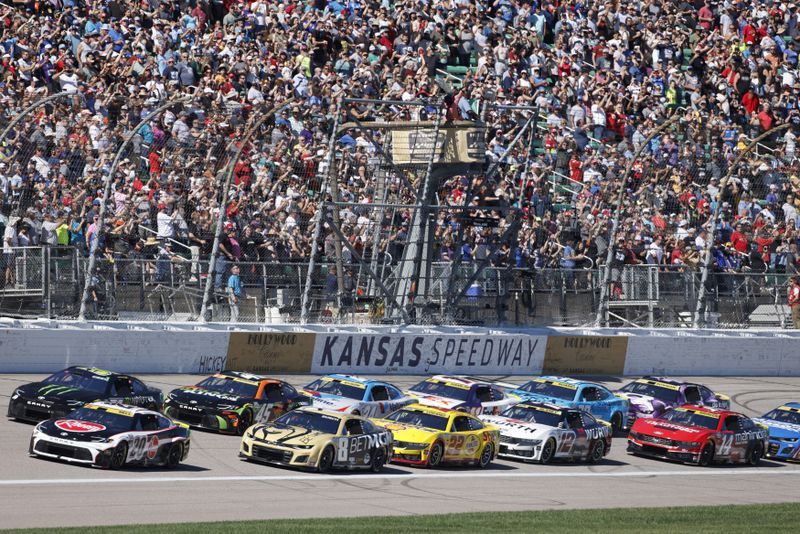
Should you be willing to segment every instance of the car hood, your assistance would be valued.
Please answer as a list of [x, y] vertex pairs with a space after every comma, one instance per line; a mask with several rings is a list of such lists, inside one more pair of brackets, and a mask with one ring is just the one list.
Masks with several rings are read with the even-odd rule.
[[502, 435], [512, 437], [526, 439], [533, 439], [542, 438], [555, 429], [552, 426], [499, 416], [485, 416], [481, 418], [484, 422], [498, 427]]
[[335, 395], [308, 390], [303, 390], [304, 393], [310, 397], [311, 403], [315, 406], [325, 409], [335, 411], [346, 411], [357, 404], [361, 401]]
[[23, 397], [30, 399], [36, 399], [45, 400], [58, 403], [68, 400], [79, 400], [85, 402], [92, 402], [105, 396], [99, 393], [79, 388], [54, 384], [48, 384], [43, 382], [33, 383], [29, 384], [17, 389], [22, 390]]
[[124, 429], [107, 427], [101, 424], [90, 421], [70, 419], [67, 417], [50, 419], [42, 423], [36, 427], [41, 432], [49, 436], [69, 440], [81, 442], [101, 442], [102, 439], [111, 437], [129, 431]]
[[622, 391], [618, 391], [614, 393], [619, 397], [629, 400], [630, 406], [634, 411], [647, 413], [652, 411], [660, 413], [666, 410], [670, 405], [664, 401], [651, 396], [644, 395], [636, 393], [631, 393]]
[[219, 405], [230, 405], [241, 406], [253, 400], [251, 398], [228, 394], [209, 390], [195, 386], [188, 386], [174, 390], [169, 394], [172, 399], [183, 404], [189, 404], [208, 407], [215, 407]]
[[271, 444], [286, 446], [305, 446], [314, 445], [318, 442], [327, 440], [334, 437], [334, 435], [313, 430], [302, 427], [277, 424], [261, 424], [252, 428], [252, 437], [256, 440]]
[[432, 441], [439, 434], [443, 432], [438, 430], [398, 423], [390, 420], [373, 420], [373, 422], [390, 431], [394, 437], [394, 441], [401, 441], [419, 443], [423, 443]]
[[410, 391], [406, 394], [411, 397], [417, 399], [418, 403], [423, 405], [440, 408], [454, 409], [463, 405], [466, 401], [433, 395], [427, 395]]
[[630, 431], [644, 434], [681, 441], [695, 441], [705, 435], [716, 432], [704, 427], [683, 425], [661, 419], [637, 419]]
[[769, 436], [772, 438], [800, 438], [800, 425], [776, 421], [771, 419], [761, 418], [755, 418], [754, 422], [767, 426], [769, 430]]

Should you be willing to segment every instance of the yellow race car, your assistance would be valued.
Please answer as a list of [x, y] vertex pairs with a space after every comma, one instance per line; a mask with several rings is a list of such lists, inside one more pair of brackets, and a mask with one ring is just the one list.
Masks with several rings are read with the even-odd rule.
[[393, 437], [391, 432], [378, 427], [363, 417], [327, 411], [311, 407], [304, 407], [284, 414], [271, 422], [253, 425], [244, 432], [238, 455], [243, 459], [265, 463], [309, 469], [325, 472], [334, 469], [369, 469], [378, 473], [391, 455]]
[[418, 404], [413, 404], [394, 411], [384, 419], [372, 420], [378, 425], [392, 432], [394, 438], [392, 462], [435, 467], [445, 463], [475, 464], [482, 468], [488, 466], [490, 462], [496, 458], [499, 447], [500, 432], [497, 427], [486, 424], [471, 414], [461, 411], [435, 408]]

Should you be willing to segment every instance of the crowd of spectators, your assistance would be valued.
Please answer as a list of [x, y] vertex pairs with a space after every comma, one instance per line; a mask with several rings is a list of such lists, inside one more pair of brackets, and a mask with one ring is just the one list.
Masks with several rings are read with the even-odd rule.
[[[345, 121], [433, 121], [436, 117], [485, 125], [488, 174], [449, 177], [440, 182], [436, 197], [442, 204], [481, 206], [462, 218], [457, 211], [437, 211], [435, 259], [534, 268], [596, 266], [605, 261], [618, 190], [625, 193], [613, 261], [619, 265], [642, 263], [697, 268], [712, 229], [711, 214], [720, 204], [714, 256], [718, 271], [765, 270], [796, 272], [800, 202], [795, 136], [800, 135], [799, 10], [794, 2], [645, 0], [641, 1], [405, 0], [142, 0], [42, 0], [0, 4], [0, 97], [3, 128], [27, 106], [46, 96], [69, 92], [37, 108], [11, 129], [0, 149], [0, 222], [6, 259], [18, 245], [71, 245], [86, 255], [96, 235], [100, 205], [107, 204], [106, 231], [97, 249], [108, 258], [208, 257], [216, 233], [221, 237], [221, 263], [308, 261], [316, 211], [331, 192], [324, 182], [336, 103], [343, 98], [391, 100], [410, 104], [377, 105], [350, 101], [343, 106]], [[411, 233], [412, 210], [370, 210], [369, 203], [412, 201], [422, 172], [386, 171], [381, 129], [359, 127], [336, 133], [335, 143], [339, 200], [359, 205], [341, 210], [343, 229], [354, 249], [366, 257], [388, 253], [396, 261]], [[230, 202], [220, 206], [224, 167], [252, 120], [273, 106], [284, 106], [256, 132], [235, 169]], [[119, 165], [109, 199], [103, 197], [103, 181], [122, 142], [131, 133], [135, 134]], [[787, 121], [789, 128], [769, 136], [736, 169], [729, 166], [752, 139]], [[333, 257], [335, 234], [327, 227], [320, 238], [320, 254]], [[675, 123], [651, 140], [634, 161], [633, 156], [660, 123], [677, 116]], [[184, 98], [135, 132], [136, 125], [162, 104]], [[511, 145], [532, 114], [537, 109], [533, 139], [525, 132]], [[225, 226], [215, 229], [220, 209], [225, 211]]]

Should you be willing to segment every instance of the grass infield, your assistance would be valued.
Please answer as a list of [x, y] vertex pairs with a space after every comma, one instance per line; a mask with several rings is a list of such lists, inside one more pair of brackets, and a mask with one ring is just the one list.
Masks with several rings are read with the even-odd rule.
[[799, 507], [797, 503], [779, 504], [650, 508], [629, 508], [578, 510], [558, 510], [519, 512], [498, 512], [408, 516], [221, 522], [51, 529], [28, 529], [3, 532], [77, 534], [190, 534], [213, 533], [257, 534], [282, 532], [310, 534], [391, 533], [414, 534], [418, 533], [511, 532], [562, 533], [584, 532], [599, 533], [666, 533], [673, 534], [677, 532], [716, 533], [788, 532], [797, 521]]

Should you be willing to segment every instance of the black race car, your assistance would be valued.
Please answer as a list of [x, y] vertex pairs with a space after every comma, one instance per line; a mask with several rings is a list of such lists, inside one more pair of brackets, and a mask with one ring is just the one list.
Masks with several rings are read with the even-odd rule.
[[185, 422], [195, 427], [242, 435], [255, 422], [266, 422], [300, 406], [307, 406], [312, 404], [310, 397], [298, 392], [294, 387], [283, 381], [256, 374], [232, 371], [223, 371], [205, 379], [196, 385], [175, 389], [168, 394], [164, 404], [164, 413], [173, 419]]
[[190, 431], [187, 424], [176, 423], [159, 413], [139, 407], [99, 402], [87, 404], [63, 418], [54, 418], [40, 423], [34, 428], [29, 447], [29, 455], [106, 468], [116, 469], [129, 464], [146, 466], [157, 465], [173, 467], [187, 458], [190, 445]]
[[43, 381], [27, 384], [16, 389], [11, 396], [7, 414], [9, 418], [36, 422], [56, 417], [62, 417], [87, 403], [100, 400], [144, 407], [158, 411], [161, 407], [163, 396], [161, 390], [147, 386], [141, 381], [131, 376], [95, 368], [73, 366], [50, 376]]

